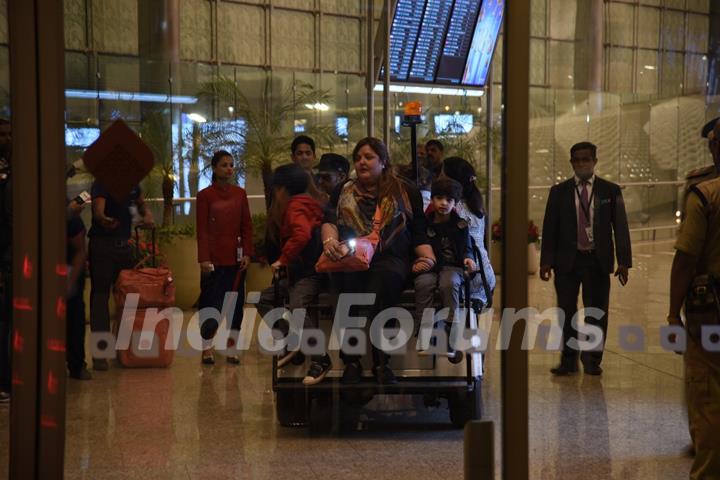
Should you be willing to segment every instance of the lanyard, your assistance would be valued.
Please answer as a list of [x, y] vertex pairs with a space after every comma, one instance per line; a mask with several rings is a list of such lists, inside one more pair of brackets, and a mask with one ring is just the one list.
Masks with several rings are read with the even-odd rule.
[[578, 198], [578, 202], [581, 209], [584, 214], [587, 221], [590, 222], [590, 209], [594, 200], [595, 188], [593, 188], [590, 195], [588, 200], [588, 204], [587, 209], [583, 203], [578, 185], [576, 183], [575, 190]]

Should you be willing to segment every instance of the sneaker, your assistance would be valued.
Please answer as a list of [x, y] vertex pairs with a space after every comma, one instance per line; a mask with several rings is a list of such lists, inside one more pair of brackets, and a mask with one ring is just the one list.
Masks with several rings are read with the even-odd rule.
[[236, 355], [230, 355], [226, 357], [227, 362], [234, 365], [238, 365], [240, 364], [240, 360], [238, 356]]
[[93, 370], [98, 371], [107, 371], [109, 368], [109, 364], [107, 360], [105, 359], [93, 359]]
[[283, 349], [277, 360], [277, 367], [280, 368], [284, 367], [287, 364], [299, 353], [299, 350], [290, 350]]
[[69, 372], [69, 377], [74, 379], [81, 380], [90, 380], [92, 379], [92, 375], [90, 373], [86, 368], [83, 368], [79, 370], [74, 370]]
[[353, 361], [346, 365], [341, 379], [341, 383], [346, 384], [356, 384], [360, 382], [362, 378], [362, 368], [361, 364], [357, 361]]
[[384, 385], [388, 385], [395, 384], [398, 382], [394, 374], [390, 368], [386, 365], [380, 365], [373, 368], [373, 373], [375, 377], [378, 384]]
[[331, 364], [328, 358], [321, 362], [313, 361], [305, 377], [302, 381], [303, 385], [309, 386], [317, 384], [321, 382], [327, 375], [331, 368]]
[[9, 393], [0, 391], [0, 404], [5, 404], [10, 402], [10, 399], [11, 397]]

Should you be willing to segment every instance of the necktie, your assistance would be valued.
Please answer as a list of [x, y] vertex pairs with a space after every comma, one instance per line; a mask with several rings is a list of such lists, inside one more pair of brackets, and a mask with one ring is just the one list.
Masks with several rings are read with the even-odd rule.
[[584, 250], [588, 250], [592, 248], [592, 245], [587, 234], [587, 229], [591, 226], [589, 216], [590, 209], [589, 204], [589, 199], [587, 185], [588, 181], [582, 181], [581, 184], [582, 185], [580, 195], [580, 211], [578, 217], [578, 248]]

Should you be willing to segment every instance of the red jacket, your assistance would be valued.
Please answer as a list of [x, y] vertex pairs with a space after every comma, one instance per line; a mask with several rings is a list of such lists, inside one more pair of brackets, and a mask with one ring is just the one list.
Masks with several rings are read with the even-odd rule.
[[278, 260], [285, 265], [290, 265], [296, 261], [302, 251], [307, 245], [311, 238], [313, 229], [321, 225], [323, 221], [324, 213], [321, 204], [316, 200], [306, 194], [294, 195], [289, 201], [283, 219], [283, 223], [280, 229], [280, 233], [282, 244], [281, 254]]
[[252, 222], [246, 193], [244, 189], [233, 185], [221, 185], [214, 184], [199, 192], [197, 196], [197, 226], [198, 262], [209, 261], [218, 266], [231, 266], [237, 264], [237, 238], [241, 237], [244, 257], [253, 255]]

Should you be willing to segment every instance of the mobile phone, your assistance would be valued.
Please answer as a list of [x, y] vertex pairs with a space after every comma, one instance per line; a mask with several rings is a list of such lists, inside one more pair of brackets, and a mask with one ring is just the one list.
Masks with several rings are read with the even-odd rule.
[[76, 197], [75, 197], [74, 201], [81, 205], [91, 200], [91, 196], [87, 191], [83, 191]]

